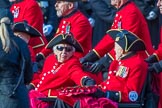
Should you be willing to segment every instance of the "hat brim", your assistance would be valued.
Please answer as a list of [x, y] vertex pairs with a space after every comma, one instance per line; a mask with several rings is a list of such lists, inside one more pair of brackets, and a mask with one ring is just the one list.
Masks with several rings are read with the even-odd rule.
[[122, 47], [125, 52], [132, 51], [141, 51], [146, 49], [143, 40], [141, 40], [138, 36], [131, 32], [123, 29], [111, 29], [107, 31], [107, 34], [113, 38], [115, 42], [116, 42]]
[[141, 51], [146, 50], [146, 48], [144, 42], [142, 40], [138, 39], [137, 41], [136, 39], [136, 43], [135, 41], [133, 45], [132, 43], [132, 47], [129, 47], [131, 48], [127, 50], [137, 51]]
[[117, 34], [121, 32], [119, 29], [111, 29], [106, 32], [109, 36], [110, 36], [115, 40], [117, 36]]
[[76, 49], [77, 52], [84, 52], [84, 51], [80, 44], [78, 43], [80, 42], [78, 42], [73, 38], [70, 36], [65, 36], [64, 34], [60, 34], [56, 36], [52, 39], [51, 40], [46, 46], [47, 50], [48, 49], [54, 48], [52, 47], [60, 43], [66, 43], [72, 46]]
[[27, 27], [24, 26], [24, 22], [18, 22], [14, 24], [13, 27], [13, 31], [16, 32], [23, 32], [28, 34], [32, 37], [38, 37], [43, 35], [36, 29], [28, 24], [27, 23]]

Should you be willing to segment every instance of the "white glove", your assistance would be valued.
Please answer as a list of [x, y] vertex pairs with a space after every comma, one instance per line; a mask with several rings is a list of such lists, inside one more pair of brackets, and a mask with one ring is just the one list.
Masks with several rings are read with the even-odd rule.
[[90, 17], [89, 19], [88, 19], [90, 24], [91, 24], [92, 27], [94, 27], [95, 21], [94, 19]]
[[157, 18], [157, 14], [153, 11], [150, 11], [148, 16], [145, 18], [148, 20], [153, 20]]
[[53, 30], [53, 26], [51, 25], [44, 25], [43, 28], [43, 32], [45, 36], [49, 35], [52, 31]]

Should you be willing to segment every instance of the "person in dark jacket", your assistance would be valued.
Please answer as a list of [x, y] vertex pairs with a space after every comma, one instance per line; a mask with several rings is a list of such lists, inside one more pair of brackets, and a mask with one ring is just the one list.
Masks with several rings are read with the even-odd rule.
[[150, 63], [149, 64], [149, 69], [147, 69], [151, 72], [154, 72], [159, 74], [157, 75], [159, 79], [158, 80], [157, 78], [158, 82], [157, 86], [159, 87], [159, 91], [158, 91], [160, 95], [159, 107], [157, 108], [162, 108], [162, 91], [161, 93], [162, 86], [162, 82], [161, 77], [162, 79], [162, 72], [161, 74], [162, 70], [162, 0], [158, 0], [157, 5], [160, 11], [159, 19], [160, 21], [159, 20], [160, 26], [160, 43], [157, 50], [150, 56], [146, 59], [146, 62]]
[[47, 40], [50, 41], [53, 37], [53, 36], [57, 29], [58, 25], [58, 18], [56, 14], [56, 9], [55, 11], [54, 5], [56, 1], [57, 0], [37, 0], [38, 3], [42, 11], [43, 15], [44, 22], [43, 27], [43, 32]]
[[159, 42], [160, 44], [159, 28], [159, 10], [157, 6], [156, 7], [157, 0], [133, 0], [140, 10], [144, 16], [146, 20], [148, 25], [151, 38], [151, 41], [154, 48], [157, 49], [158, 47]]
[[106, 31], [110, 29], [113, 22], [113, 20], [115, 16], [117, 10], [112, 6], [110, 4], [110, 0], [89, 0], [89, 2], [91, 6], [93, 12], [92, 14], [92, 18], [94, 18], [95, 22], [94, 24], [93, 31], [92, 45], [94, 48], [97, 44], [102, 38], [106, 33]]
[[36, 76], [39, 72], [39, 65], [36, 61], [35, 59], [36, 55], [33, 48], [32, 47], [29, 43], [30, 39], [30, 38], [35, 37], [41, 37], [42, 35], [38, 30], [29, 24], [28, 25], [27, 21], [22, 21], [24, 22], [18, 22], [13, 24], [12, 29], [14, 33], [14, 35], [19, 37], [24, 40], [27, 44], [30, 52], [30, 55], [32, 63], [33, 71], [34, 72], [33, 79], [36, 73]]
[[25, 84], [31, 83], [30, 82], [32, 78], [32, 69], [30, 56], [29, 51], [27, 45], [23, 40], [18, 37], [14, 36], [14, 35], [11, 28], [11, 23], [13, 22], [13, 18], [12, 14], [9, 9], [5, 8], [4, 8], [0, 6], [0, 108], [29, 108], [28, 90], [27, 89]]

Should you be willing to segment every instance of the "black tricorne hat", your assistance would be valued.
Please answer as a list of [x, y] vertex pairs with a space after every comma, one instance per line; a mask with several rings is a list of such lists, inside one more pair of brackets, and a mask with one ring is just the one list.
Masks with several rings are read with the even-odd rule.
[[35, 37], [42, 36], [40, 32], [35, 28], [30, 25], [25, 21], [21, 22], [14, 23], [13, 27], [13, 31], [16, 32], [24, 32], [28, 34], [32, 37]]
[[12, 23], [13, 21], [13, 16], [10, 10], [11, 9], [5, 8], [1, 8], [0, 6], [0, 20], [5, 17], [8, 17], [11, 21]]
[[52, 46], [54, 46], [60, 43], [66, 43], [73, 46], [76, 50], [78, 52], [84, 52], [83, 48], [82, 47], [79, 42], [75, 39], [72, 33], [69, 33], [65, 34], [59, 34], [54, 37], [46, 46], [46, 48], [50, 49], [54, 47]]
[[119, 44], [125, 52], [132, 51], [141, 51], [146, 49], [144, 42], [137, 36], [133, 33], [127, 30], [121, 29], [112, 29], [106, 32], [115, 40], [115, 42]]

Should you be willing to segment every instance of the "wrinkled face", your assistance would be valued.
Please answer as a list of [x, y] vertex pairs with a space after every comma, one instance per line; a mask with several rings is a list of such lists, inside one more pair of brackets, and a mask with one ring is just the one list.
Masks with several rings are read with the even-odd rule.
[[116, 56], [115, 54], [116, 60], [120, 60], [120, 56], [121, 57], [123, 53], [123, 49], [119, 46], [120, 45], [115, 42], [115, 50], [114, 48], [115, 52]]
[[161, 15], [162, 13], [162, 0], [158, 0], [157, 5], [159, 8]]
[[112, 5], [118, 9], [120, 4], [121, 0], [111, 0], [111, 5]]
[[111, 0], [111, 5], [112, 5], [118, 9], [119, 8], [129, 0]]
[[55, 7], [57, 16], [60, 17], [67, 15], [69, 12], [70, 10], [71, 12], [71, 7], [72, 3], [64, 1], [56, 1]]
[[66, 44], [58, 44], [53, 47], [53, 51], [57, 58], [58, 62], [62, 63], [66, 61], [71, 57], [72, 57], [73, 53], [74, 55], [75, 49], [73, 46]]

